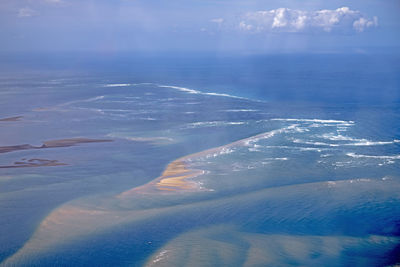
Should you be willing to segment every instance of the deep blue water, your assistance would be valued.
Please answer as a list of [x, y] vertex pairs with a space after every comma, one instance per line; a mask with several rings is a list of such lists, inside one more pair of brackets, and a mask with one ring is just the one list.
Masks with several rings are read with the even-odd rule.
[[[400, 225], [400, 63], [398, 56], [380, 55], [167, 55], [128, 55], [39, 54], [35, 55], [4, 55], [0, 80], [0, 119], [22, 116], [18, 119], [0, 121], [0, 147], [28, 144], [39, 147], [46, 141], [75, 138], [106, 139], [112, 142], [83, 143], [66, 147], [34, 148], [0, 153], [0, 235], [0, 265], [81, 266], [293, 266], [388, 266], [399, 263]], [[202, 175], [189, 179], [198, 187], [190, 190], [164, 191], [158, 189], [148, 192], [138, 187], [157, 178], [170, 162], [184, 156], [189, 168], [203, 171]], [[15, 167], [34, 159], [54, 160], [67, 165]], [[137, 187], [137, 191], [126, 196], [120, 194]]]

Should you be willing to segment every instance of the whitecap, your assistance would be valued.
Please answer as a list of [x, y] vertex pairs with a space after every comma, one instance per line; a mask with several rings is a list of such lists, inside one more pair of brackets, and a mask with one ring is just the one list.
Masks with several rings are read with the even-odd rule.
[[167, 252], [168, 254], [169, 250], [163, 250], [157, 255], [156, 255], [155, 259], [151, 262], [156, 263], [166, 258], [167, 256]]
[[131, 86], [131, 84], [121, 83], [117, 84], [105, 84], [104, 87], [124, 87]]
[[227, 110], [223, 110], [221, 111], [228, 112], [256, 112], [260, 110], [250, 109], [229, 109]]
[[185, 92], [192, 94], [201, 94], [201, 92], [196, 90], [191, 89], [183, 87], [174, 86], [162, 85], [158, 85], [158, 87], [165, 88], [177, 89], [177, 90]]
[[305, 144], [317, 146], [324, 146], [337, 147], [340, 145], [338, 144], [334, 144], [322, 142], [318, 142], [308, 141], [305, 140], [292, 138], [293, 139], [289, 139], [294, 143]]
[[354, 124], [356, 122], [352, 121], [336, 120], [312, 119], [304, 119], [286, 118], [273, 118], [272, 121], [286, 121], [291, 122], [289, 121], [302, 122], [315, 123], [334, 124], [340, 124], [346, 126], [350, 126]]
[[262, 139], [267, 139], [272, 137], [276, 135], [277, 134], [288, 132], [295, 129], [298, 125], [297, 124], [293, 124], [293, 125], [275, 130], [274, 130], [260, 134], [242, 141], [240, 142], [243, 142], [243, 145], [248, 146], [251, 144], [255, 143]]
[[232, 125], [242, 125], [246, 123], [244, 122], [237, 122], [219, 121], [207, 121], [203, 122], [198, 122], [190, 123], [186, 125], [186, 128], [190, 128], [190, 129], [194, 128], [211, 127], [223, 126]]
[[368, 146], [381, 145], [385, 145], [392, 144], [396, 142], [396, 140], [390, 141], [373, 141], [365, 139], [360, 139], [347, 136], [344, 136], [340, 134], [336, 135], [332, 133], [328, 133], [330, 134], [325, 134], [318, 136], [317, 137], [333, 141], [352, 141], [355, 143], [350, 143], [338, 144], [336, 145], [351, 146]]
[[[168, 85], [157, 85], [158, 87], [163, 88], [169, 88], [178, 90], [184, 92], [192, 94], [197, 94], [213, 96], [217, 96], [233, 98], [249, 100], [248, 98], [242, 97], [237, 96], [224, 93], [206, 92], [204, 92], [197, 90], [184, 87]], [[254, 101], [259, 102], [261, 101], [255, 100], [251, 100]]]
[[344, 136], [340, 134], [336, 135], [333, 133], [328, 133], [326, 134], [325, 134], [317, 136], [317, 137], [330, 140], [333, 141], [368, 141], [365, 139], [357, 139], [352, 137], [346, 136]]
[[289, 159], [286, 157], [277, 157], [273, 158], [264, 158], [264, 160], [269, 160], [282, 161], [286, 161]]
[[57, 106], [65, 106], [77, 103], [88, 102], [92, 102], [100, 100], [105, 98], [105, 96], [103, 95], [99, 96], [97, 96], [85, 99], [76, 100], [67, 102], [59, 105]]
[[152, 83], [114, 83], [110, 84], [104, 84], [103, 87], [126, 87], [130, 86], [147, 85], [152, 85]]
[[230, 154], [234, 152], [235, 150], [235, 149], [224, 147], [219, 150], [213, 153], [209, 154], [206, 155], [205, 158], [212, 158], [210, 157], [214, 158], [221, 155]]
[[366, 140], [366, 141], [355, 143], [345, 144], [343, 145], [350, 146], [367, 146], [384, 145], [392, 144], [395, 142], [391, 141], [370, 141]]
[[368, 155], [358, 154], [350, 152], [351, 153], [346, 153], [347, 156], [354, 158], [362, 158], [379, 159], [386, 159], [391, 160], [400, 159], [400, 155], [390, 155], [392, 156], [387, 155], [383, 155], [379, 156], [375, 155]]

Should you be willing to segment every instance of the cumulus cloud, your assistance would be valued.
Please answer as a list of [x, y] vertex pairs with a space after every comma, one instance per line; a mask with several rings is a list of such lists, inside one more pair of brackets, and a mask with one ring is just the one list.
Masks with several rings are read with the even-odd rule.
[[378, 23], [377, 17], [369, 18], [365, 17], [361, 12], [346, 7], [342, 7], [334, 10], [328, 10], [306, 11], [284, 8], [280, 8], [272, 10], [251, 12], [247, 13], [240, 17], [240, 21], [236, 24], [239, 30], [249, 32], [310, 32], [349, 32], [353, 31], [362, 32], [369, 28], [376, 27]]
[[18, 11], [18, 12], [17, 16], [21, 18], [26, 17], [30, 17], [38, 15], [38, 12], [28, 7], [23, 7], [25, 8], [20, 8]]

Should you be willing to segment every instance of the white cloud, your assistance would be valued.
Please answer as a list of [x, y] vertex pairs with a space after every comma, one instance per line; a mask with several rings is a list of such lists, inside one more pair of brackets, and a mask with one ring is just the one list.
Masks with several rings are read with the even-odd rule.
[[18, 11], [18, 12], [17, 16], [21, 18], [26, 17], [30, 17], [38, 15], [38, 12], [28, 7], [23, 7], [25, 8], [20, 8]]
[[378, 25], [378, 20], [376, 16], [375, 17], [374, 15], [373, 20], [368, 20], [364, 18], [361, 17], [361, 18], [355, 21], [354, 20], [353, 27], [354, 29], [359, 32], [363, 32], [365, 28], [369, 28]]
[[334, 10], [326, 10], [308, 11], [296, 10], [285, 8], [280, 8], [272, 10], [251, 12], [247, 13], [241, 17], [239, 22], [236, 24], [239, 30], [249, 32], [321, 32], [319, 31], [330, 32], [334, 31], [339, 32], [349, 32], [353, 31], [362, 32], [366, 29], [378, 26], [377, 16], [371, 19], [366, 17], [360, 12], [346, 7], [342, 7]]

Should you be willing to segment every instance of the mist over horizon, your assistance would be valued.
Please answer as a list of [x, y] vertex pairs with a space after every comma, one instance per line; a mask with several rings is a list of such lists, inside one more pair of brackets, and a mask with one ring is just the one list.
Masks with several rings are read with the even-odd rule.
[[400, 5], [395, 0], [384, 1], [371, 0], [367, 2], [359, 0], [351, 1], [332, 1], [328, 3], [316, 0], [300, 3], [296, 1], [268, 1], [253, 0], [244, 2], [238, 1], [186, 1], [178, 0], [166, 2], [160, 1], [128, 1], [124, 0], [112, 1], [40, 0], [35, 1], [20, 0], [16, 1], [3, 1], [0, 5], [0, 36], [1, 40], [0, 51], [34, 52], [39, 51], [76, 51], [114, 53], [127, 51], [150, 52], [204, 51], [216, 53], [236, 52], [243, 53], [366, 53], [384, 48], [396, 48], [400, 46], [398, 30], [400, 23], [397, 13]]

